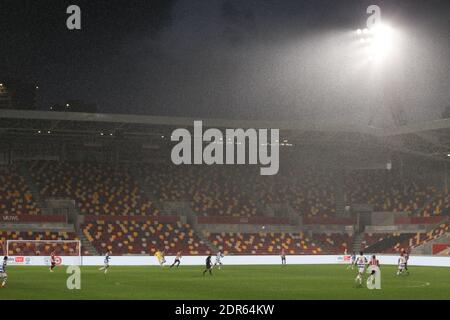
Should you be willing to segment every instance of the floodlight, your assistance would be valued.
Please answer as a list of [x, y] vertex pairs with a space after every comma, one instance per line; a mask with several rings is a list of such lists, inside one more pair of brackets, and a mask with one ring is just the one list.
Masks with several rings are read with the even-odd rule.
[[373, 41], [371, 46], [371, 50], [373, 54], [380, 58], [383, 58], [391, 51], [393, 43], [392, 39], [393, 35], [393, 32], [391, 27], [382, 23], [381, 25], [377, 26], [372, 30], [373, 34]]

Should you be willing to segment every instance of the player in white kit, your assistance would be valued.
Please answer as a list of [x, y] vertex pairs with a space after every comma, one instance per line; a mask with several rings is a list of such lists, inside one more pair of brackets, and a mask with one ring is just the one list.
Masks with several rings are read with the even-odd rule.
[[406, 271], [407, 265], [407, 260], [403, 252], [402, 252], [398, 260], [398, 268], [397, 275], [406, 274], [404, 273], [409, 274], [407, 270]]
[[363, 275], [366, 269], [367, 259], [364, 255], [362, 251], [361, 251], [359, 256], [358, 256], [356, 260], [356, 264], [358, 269], [358, 274], [355, 280], [355, 282], [359, 283], [359, 285], [362, 285]]
[[111, 258], [110, 256], [111, 252], [112, 251], [107, 251], [104, 258], [104, 266], [98, 269], [101, 271], [104, 270], [105, 275], [106, 274], [109, 268], [109, 262]]
[[217, 264], [219, 269], [220, 270], [222, 265], [223, 265], [221, 261], [221, 260], [224, 256], [221, 250], [219, 250], [216, 256], [215, 262], [214, 264], [214, 268]]
[[1, 286], [2, 288], [6, 286], [7, 282], [7, 275], [6, 270], [8, 257], [6, 256], [4, 256], [3, 261], [0, 262], [0, 274]]

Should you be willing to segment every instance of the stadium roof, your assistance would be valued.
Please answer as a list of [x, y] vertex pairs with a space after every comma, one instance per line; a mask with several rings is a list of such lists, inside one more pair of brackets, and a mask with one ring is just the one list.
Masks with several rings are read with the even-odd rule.
[[39, 131], [50, 131], [57, 136], [87, 136], [112, 133], [129, 137], [169, 136], [174, 129], [181, 127], [187, 128], [192, 127], [195, 120], [203, 120], [204, 127], [230, 128], [280, 128], [280, 138], [289, 138], [289, 143], [315, 145], [322, 144], [330, 145], [337, 144], [358, 145], [362, 146], [369, 144], [381, 146], [396, 151], [417, 155], [447, 160], [450, 152], [450, 119], [444, 119], [388, 128], [378, 128], [369, 126], [362, 123], [353, 126], [343, 125], [331, 125], [327, 123], [292, 121], [269, 121], [247, 120], [209, 119], [139, 115], [112, 114], [19, 110], [1, 109], [0, 114], [0, 134], [5, 135], [29, 136]]
[[187, 127], [192, 126], [194, 121], [199, 120], [203, 120], [204, 125], [208, 127], [229, 128], [277, 128], [281, 130], [322, 131], [375, 133], [376, 129], [372, 127], [356, 125], [352, 127], [348, 126], [335, 126], [324, 123], [318, 123], [294, 121], [268, 121], [252, 120], [208, 119], [181, 117], [151, 116], [147, 115], [107, 114], [94, 113], [62, 112], [2, 109], [4, 110], [0, 110], [1, 128], [21, 129], [21, 121], [31, 124], [36, 123], [39, 121], [57, 122], [62, 130], [67, 122], [90, 123], [95, 123], [99, 124], [104, 123], [116, 124], [118, 128], [135, 125], [160, 126]]
[[110, 114], [98, 113], [63, 112], [21, 110], [0, 109], [1, 128], [21, 129], [21, 124], [19, 120], [31, 122], [45, 121], [58, 122], [63, 129], [64, 123], [69, 122], [110, 123], [114, 123], [123, 129], [123, 126], [137, 124], [153, 126], [179, 126], [181, 127], [192, 126], [194, 120], [202, 120], [208, 127], [231, 128], [278, 128], [282, 130], [320, 131], [333, 132], [358, 132], [382, 136], [392, 136], [447, 129], [450, 129], [450, 119], [443, 119], [409, 124], [404, 126], [394, 126], [390, 128], [379, 128], [357, 124], [350, 126], [332, 125], [328, 123], [316, 123], [297, 121], [275, 121], [216, 119], [206, 119], [182, 117], [153, 116], [145, 115]]

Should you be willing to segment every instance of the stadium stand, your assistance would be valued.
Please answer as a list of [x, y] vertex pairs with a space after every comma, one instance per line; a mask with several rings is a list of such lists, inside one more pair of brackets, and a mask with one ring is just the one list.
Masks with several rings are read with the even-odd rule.
[[420, 237], [420, 233], [392, 233], [394, 234], [389, 234], [383, 237], [383, 236], [376, 242], [372, 245], [365, 248], [365, 252], [378, 253], [399, 253], [403, 250], [412, 248], [417, 242]]
[[404, 250], [410, 250], [416, 247], [420, 246], [449, 232], [449, 222], [445, 222], [426, 233], [395, 233], [389, 234], [385, 233], [379, 234], [365, 234], [365, 246], [364, 250], [369, 252], [386, 253], [398, 253]]
[[422, 245], [428, 242], [438, 238], [449, 232], [449, 223], [448, 221], [442, 223], [438, 226], [432, 230], [424, 234], [421, 234], [421, 236], [415, 247]]
[[151, 254], [159, 250], [164, 250], [167, 255], [175, 254], [180, 251], [187, 255], [196, 255], [208, 253], [209, 247], [201, 241], [188, 224], [183, 224], [179, 221], [165, 222], [159, 222], [158, 218], [138, 221], [130, 217], [130, 219], [116, 220], [104, 221], [106, 220], [92, 220], [83, 225], [83, 233], [95, 247], [98, 252], [104, 252], [110, 249], [115, 255], [130, 254]]
[[437, 187], [428, 184], [422, 179], [415, 179], [400, 177], [398, 172], [389, 172], [385, 170], [360, 170], [354, 171], [347, 175], [345, 183], [347, 203], [349, 206], [353, 203], [366, 203], [374, 205], [374, 211], [392, 211], [397, 212], [401, 211], [412, 212], [421, 208], [427, 202], [425, 201], [437, 193]]
[[[43, 199], [60, 198], [74, 199], [81, 215], [98, 217], [89, 220], [81, 226], [84, 235], [100, 253], [109, 248], [116, 254], [148, 254], [164, 248], [167, 254], [173, 254], [180, 250], [188, 254], [203, 254], [211, 250], [192, 227], [178, 221], [158, 222], [160, 211], [151, 199], [156, 199], [160, 203], [167, 201], [184, 201], [190, 204], [193, 212], [197, 214], [199, 223], [227, 224], [290, 224], [288, 217], [267, 217], [261, 214], [261, 207], [284, 203], [290, 205], [294, 212], [303, 217], [304, 225], [356, 225], [356, 218], [336, 216], [336, 176], [334, 172], [312, 167], [289, 167], [273, 178], [260, 176], [256, 170], [238, 167], [222, 168], [203, 166], [180, 167], [162, 164], [148, 164], [135, 167], [123, 164], [115, 166], [107, 163], [81, 162], [33, 161], [27, 163], [31, 177]], [[376, 211], [408, 212], [409, 216], [395, 219], [395, 224], [437, 223], [450, 208], [448, 195], [426, 179], [411, 177], [401, 179], [397, 172], [388, 173], [384, 170], [358, 170], [345, 173], [344, 196], [347, 204], [362, 203], [372, 204]], [[214, 246], [221, 246], [230, 254], [277, 254], [283, 245], [289, 254], [337, 254], [352, 250], [352, 238], [345, 233], [320, 234], [317, 230], [311, 238], [302, 233], [232, 233], [228, 232], [208, 234], [207, 239]], [[26, 182], [15, 165], [0, 167], [0, 209], [2, 214], [40, 215], [41, 211], [34, 202]], [[423, 244], [448, 231], [448, 225], [428, 233], [364, 234], [362, 248], [381, 253], [394, 253]], [[100, 216], [131, 217], [130, 221], [118, 220], [105, 220]], [[43, 236], [39, 231], [30, 235], [33, 239]], [[133, 217], [146, 217], [145, 220], [133, 220]], [[145, 186], [140, 185], [140, 181], [144, 181]], [[15, 234], [9, 233], [7, 239]], [[184, 212], [173, 212], [178, 215]]]
[[36, 205], [28, 187], [24, 179], [18, 172], [16, 166], [13, 165], [9, 166], [0, 166], [0, 214], [30, 214], [32, 215], [40, 213], [40, 210]]
[[351, 237], [345, 234], [315, 234], [312, 236], [308, 236], [303, 233], [294, 234], [292, 233], [254, 233], [250, 234], [246, 233], [213, 233], [207, 234], [208, 240], [217, 247], [222, 249], [225, 254], [249, 254], [266, 255], [280, 254], [283, 247], [288, 254], [339, 254], [345, 252], [348, 247], [351, 243]]
[[75, 200], [82, 214], [109, 215], [157, 215], [158, 211], [154, 206], [152, 202], [143, 195], [137, 183], [133, 179], [126, 167], [87, 162], [76, 163], [62, 162], [47, 162], [41, 161], [32, 164], [32, 176], [35, 180], [41, 194], [44, 198], [59, 197], [67, 197]]
[[[251, 179], [246, 179], [251, 175], [245, 174], [244, 170], [236, 168], [222, 168], [218, 170], [214, 168], [202, 166], [180, 167], [164, 165], [148, 165], [140, 168], [140, 175], [145, 176], [145, 181], [154, 192], [154, 196], [163, 201], [178, 201], [182, 200], [190, 202], [194, 212], [201, 215], [255, 216], [257, 212], [256, 205], [251, 194], [246, 190], [251, 190]], [[245, 179], [241, 178], [245, 175]]]
[[295, 176], [291, 173], [277, 177], [261, 177], [257, 171], [252, 169], [235, 167], [231, 168], [212, 168], [203, 166], [181, 167], [162, 165], [147, 165], [140, 168], [140, 175], [145, 177], [145, 181], [153, 191], [153, 195], [163, 201], [176, 201], [185, 200], [190, 201], [194, 212], [203, 215], [221, 215], [250, 217], [259, 214], [256, 203], [269, 204], [287, 202], [296, 210], [307, 217], [318, 216], [327, 217], [334, 214], [335, 210], [334, 190], [332, 181], [333, 176], [327, 173], [322, 173], [318, 170], [296, 170]]
[[[287, 203], [306, 219], [311, 219], [316, 223], [320, 222], [320, 218], [332, 218], [336, 212], [335, 185], [336, 176], [331, 172], [325, 172], [319, 168], [292, 168], [281, 173], [277, 177], [261, 177], [255, 172], [238, 168], [226, 169], [205, 168], [204, 166], [183, 168], [162, 165], [154, 166], [142, 166], [140, 173], [154, 192], [154, 196], [162, 200], [176, 201], [185, 200], [191, 201], [194, 211], [199, 214], [208, 215], [250, 216], [258, 214], [256, 202], [266, 205], [277, 203]], [[347, 204], [362, 203], [372, 204], [375, 211], [414, 212], [418, 215], [428, 216], [440, 214], [443, 208], [449, 208], [449, 203], [433, 184], [421, 178], [413, 179], [400, 178], [398, 173], [388, 173], [384, 170], [359, 170], [349, 172], [345, 177], [345, 196]], [[425, 206], [422, 211], [415, 212]], [[434, 198], [431, 203], [426, 202]]]
[[365, 233], [361, 248], [363, 250], [367, 250], [365, 249], [369, 248], [375, 244], [380, 242], [382, 241], [390, 235], [387, 233]]
[[447, 212], [448, 214], [448, 210], [450, 207], [450, 203], [449, 196], [442, 192], [440, 192], [434, 197], [433, 201], [432, 201], [426, 205], [420, 213], [421, 216], [428, 217], [439, 215], [442, 215]]

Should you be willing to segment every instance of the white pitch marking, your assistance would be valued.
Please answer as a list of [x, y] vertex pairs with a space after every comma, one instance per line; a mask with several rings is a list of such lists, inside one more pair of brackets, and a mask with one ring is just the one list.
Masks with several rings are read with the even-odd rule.
[[405, 287], [409, 288], [422, 287], [430, 286], [430, 283], [429, 282], [425, 282], [419, 285], [407, 286]]

